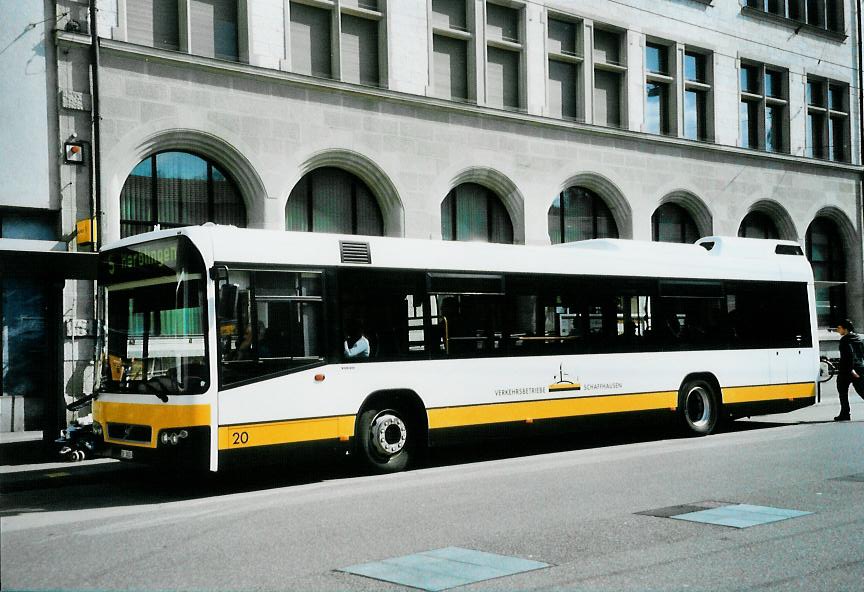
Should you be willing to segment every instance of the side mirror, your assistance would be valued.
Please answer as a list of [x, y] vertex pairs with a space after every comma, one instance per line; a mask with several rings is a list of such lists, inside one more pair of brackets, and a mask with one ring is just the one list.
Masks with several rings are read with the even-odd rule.
[[239, 294], [239, 286], [236, 284], [226, 284], [220, 285], [217, 308], [217, 316], [221, 319], [232, 319], [236, 318], [236, 314]]

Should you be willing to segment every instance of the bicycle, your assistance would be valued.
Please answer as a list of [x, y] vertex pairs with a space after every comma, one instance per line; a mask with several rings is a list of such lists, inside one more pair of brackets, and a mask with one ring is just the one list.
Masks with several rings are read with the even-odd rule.
[[837, 366], [832, 360], [825, 356], [820, 356], [819, 377], [819, 382], [824, 383], [830, 381], [837, 373]]

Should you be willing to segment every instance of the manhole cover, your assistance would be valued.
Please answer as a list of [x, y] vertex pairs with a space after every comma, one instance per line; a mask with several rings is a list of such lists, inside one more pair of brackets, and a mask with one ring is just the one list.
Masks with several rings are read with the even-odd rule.
[[486, 580], [549, 567], [546, 563], [455, 547], [449, 547], [380, 561], [351, 566], [337, 570], [344, 572], [434, 592]]

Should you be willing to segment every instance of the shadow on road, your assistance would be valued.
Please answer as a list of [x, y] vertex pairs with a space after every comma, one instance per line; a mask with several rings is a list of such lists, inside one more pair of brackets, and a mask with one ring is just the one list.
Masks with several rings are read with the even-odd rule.
[[[146, 505], [222, 496], [255, 491], [294, 487], [307, 484], [362, 476], [364, 472], [354, 457], [330, 455], [317, 455], [313, 457], [299, 457], [277, 464], [235, 469], [215, 474], [130, 465], [123, 465], [88, 480], [75, 478], [71, 464], [68, 478], [56, 486], [4, 494], [0, 503], [0, 517], [32, 513]], [[489, 439], [432, 449], [420, 468], [450, 466], [579, 450], [588, 450], [663, 440], [689, 438], [668, 422], [602, 425], [567, 433], [541, 436], [524, 435], [514, 439]], [[787, 426], [791, 424], [760, 421], [739, 420], [723, 426], [721, 432], [742, 432]], [[831, 423], [827, 422], [799, 422], [804, 423]]]

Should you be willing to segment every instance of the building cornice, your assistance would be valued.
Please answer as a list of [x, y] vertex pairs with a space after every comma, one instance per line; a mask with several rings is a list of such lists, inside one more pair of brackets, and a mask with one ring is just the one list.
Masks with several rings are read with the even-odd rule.
[[[622, 139], [648, 145], [658, 145], [711, 153], [734, 155], [742, 158], [819, 169], [826, 169], [864, 174], [864, 166], [847, 163], [819, 160], [785, 154], [770, 153], [726, 145], [710, 143], [550, 118], [518, 111], [508, 111], [368, 86], [357, 85], [334, 80], [313, 77], [272, 69], [132, 44], [102, 38], [99, 43], [104, 55], [113, 55], [193, 69], [284, 83], [321, 91], [334, 92], [366, 99], [374, 99], [466, 115], [472, 115], [495, 120], [527, 124], [559, 130], [583, 133], [591, 136]], [[90, 45], [89, 37], [57, 31], [57, 43], [69, 45]]]

